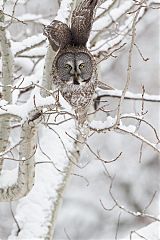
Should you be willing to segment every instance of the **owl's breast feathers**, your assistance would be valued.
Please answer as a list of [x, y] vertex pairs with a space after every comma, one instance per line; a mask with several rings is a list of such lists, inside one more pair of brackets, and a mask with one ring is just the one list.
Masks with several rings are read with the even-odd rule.
[[95, 83], [89, 82], [84, 86], [76, 85], [72, 85], [74, 84], [63, 86], [64, 87], [60, 88], [60, 91], [62, 95], [65, 99], [72, 107], [76, 109], [76, 110], [85, 108], [87, 106], [91, 103], [92, 97], [95, 91]]

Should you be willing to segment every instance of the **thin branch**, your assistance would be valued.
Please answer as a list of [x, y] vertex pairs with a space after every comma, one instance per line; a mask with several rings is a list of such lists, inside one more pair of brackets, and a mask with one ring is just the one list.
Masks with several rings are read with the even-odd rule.
[[150, 127], [152, 128], [159, 143], [160, 140], [156, 129], [155, 130], [155, 126], [154, 128], [153, 125], [146, 120], [141, 117], [130, 115], [125, 114], [121, 116], [120, 119], [134, 119], [145, 123]]
[[139, 159], [139, 163], [141, 163], [142, 159], [143, 149], [143, 142], [141, 142], [140, 149]]
[[14, 144], [14, 145], [9, 147], [9, 149], [7, 149], [3, 152], [0, 152], [0, 157], [4, 157], [7, 153], [12, 152], [12, 150], [19, 146], [22, 141], [21, 139], [20, 141], [17, 142], [19, 143]]
[[[13, 19], [20, 23], [25, 24], [23, 25], [27, 25], [28, 24], [23, 21], [17, 18], [16, 17], [4, 12], [3, 13], [3, 14], [11, 18], [13, 23]], [[9, 26], [7, 25], [4, 27], [7, 28]], [[1, 13], [1, 9], [0, 11]]]
[[134, 230], [130, 232], [130, 240], [132, 240], [132, 235], [135, 234], [141, 238], [145, 240], [150, 240], [146, 238]]
[[[111, 51], [101, 51], [96, 55], [95, 56], [97, 64], [99, 64], [103, 61], [106, 60], [111, 56], [116, 58], [118, 56], [115, 56], [112, 54], [118, 51], [123, 48], [126, 44], [127, 43], [123, 43], [123, 44], [112, 50], [111, 48]], [[97, 59], [101, 58], [100, 59], [100, 60]]]
[[116, 230], [115, 240], [118, 240], [118, 232], [120, 225], [120, 223], [121, 211], [118, 216], [118, 220]]
[[13, 6], [11, 18], [10, 22], [4, 27], [7, 28], [10, 26], [11, 26], [13, 19], [14, 18], [15, 20], [15, 17], [14, 16], [16, 7], [19, 0], [16, 0]]
[[68, 240], [72, 240], [67, 232], [65, 228], [64, 227], [64, 232]]
[[19, 233], [21, 229], [17, 220], [14, 214], [12, 207], [12, 202], [10, 202], [10, 210], [15, 223], [17, 227], [17, 231], [16, 235], [18, 235], [18, 233]]
[[[136, 24], [140, 10], [142, 9], [140, 8], [139, 8], [134, 17], [132, 25], [132, 35], [130, 47], [129, 51], [128, 60], [127, 77], [127, 78], [124, 89], [123, 88], [122, 94], [120, 100], [118, 104], [117, 116], [116, 125], [118, 126], [120, 121], [120, 117], [122, 104], [126, 93], [128, 89], [130, 81], [131, 81], [131, 75], [132, 59], [132, 54], [135, 41], [136, 31]], [[141, 2], [141, 4], [145, 1], [143, 0]]]
[[151, 205], [156, 195], [157, 191], [155, 191], [152, 197], [148, 203], [144, 208], [142, 212], [145, 213], [146, 211]]
[[140, 55], [143, 60], [144, 62], [145, 60], [145, 62], [149, 60], [148, 56], [147, 58], [144, 57], [140, 49], [136, 43], [134, 43], [134, 45], [138, 51]]
[[[112, 208], [112, 209], [116, 207], [117, 207], [127, 213], [135, 217], [139, 217], [148, 218], [152, 219], [152, 220], [160, 222], [160, 218], [154, 216], [150, 214], [144, 213], [144, 211], [145, 207], [141, 212], [135, 212], [128, 209], [120, 204], [119, 203], [118, 201], [114, 196], [112, 192], [113, 182], [114, 178], [109, 179], [111, 180], [111, 182], [109, 190], [110, 195], [114, 203], [113, 207]], [[105, 205], [103, 203], [102, 205], [103, 209], [107, 210], [107, 208], [103, 206]], [[153, 196], [151, 200], [149, 203], [151, 204], [153, 200]], [[147, 205], [147, 209], [148, 207], [150, 205]]]
[[59, 132], [57, 132], [52, 128], [49, 126], [48, 126], [50, 130], [52, 130], [58, 137], [62, 145], [64, 150], [65, 150], [66, 155], [69, 161], [74, 165], [81, 169], [83, 169], [88, 163], [83, 166], [79, 166], [77, 163], [77, 159], [73, 156], [75, 155], [71, 156], [69, 155], [73, 153], [68, 153], [67, 149], [65, 145], [65, 144], [62, 139], [58, 133]]
[[122, 154], [122, 152], [120, 152], [116, 158], [112, 160], [108, 160], [110, 161], [102, 159], [99, 155], [100, 154], [96, 154], [87, 142], [85, 141], [82, 142], [77, 139], [76, 139], [66, 132], [67, 136], [68, 136], [76, 142], [77, 142], [83, 145], [86, 145], [89, 150], [96, 158], [104, 163], [111, 163], [119, 159]]
[[126, 133], [136, 138], [149, 146], [156, 152], [159, 154], [160, 154], [160, 149], [159, 149], [155, 146], [157, 145], [149, 141], [142, 136], [137, 133], [131, 132], [123, 128], [119, 127], [117, 127], [117, 131], [118, 130], [121, 132]]

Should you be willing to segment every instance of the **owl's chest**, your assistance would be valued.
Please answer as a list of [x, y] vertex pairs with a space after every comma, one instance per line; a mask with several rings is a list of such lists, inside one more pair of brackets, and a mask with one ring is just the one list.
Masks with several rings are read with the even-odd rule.
[[62, 95], [65, 99], [72, 107], [77, 108], [85, 108], [91, 102], [93, 94], [95, 90], [94, 84], [93, 83], [89, 83], [84, 86], [74, 85], [74, 84], [63, 86], [64, 87], [60, 88], [60, 91]]

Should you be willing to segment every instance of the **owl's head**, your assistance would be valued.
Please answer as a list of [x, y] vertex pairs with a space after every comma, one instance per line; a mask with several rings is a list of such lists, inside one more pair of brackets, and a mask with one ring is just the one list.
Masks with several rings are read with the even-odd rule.
[[59, 52], [55, 60], [54, 68], [55, 66], [57, 73], [57, 74], [60, 80], [65, 83], [70, 84], [79, 85], [83, 85], [89, 82], [91, 78], [93, 73], [94, 63], [92, 55], [89, 53], [87, 49], [71, 47], [68, 47], [68, 48], [64, 50]]

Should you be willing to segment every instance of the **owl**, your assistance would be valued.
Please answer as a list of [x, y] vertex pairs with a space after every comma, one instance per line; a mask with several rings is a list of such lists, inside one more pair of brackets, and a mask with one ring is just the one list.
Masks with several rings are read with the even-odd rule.
[[87, 112], [89, 107], [92, 102], [95, 89], [97, 85], [97, 76], [96, 63], [94, 58], [87, 48], [86, 46], [92, 26], [94, 10], [97, 4], [98, 0], [83, 0], [75, 9], [72, 14], [71, 20], [71, 24], [69, 27], [68, 25], [56, 20], [52, 21], [50, 25], [44, 28], [44, 33], [47, 37], [54, 51], [58, 51], [52, 65], [52, 79], [53, 83], [61, 93], [64, 99], [72, 106], [75, 111], [79, 123], [83, 123], [85, 121]]

